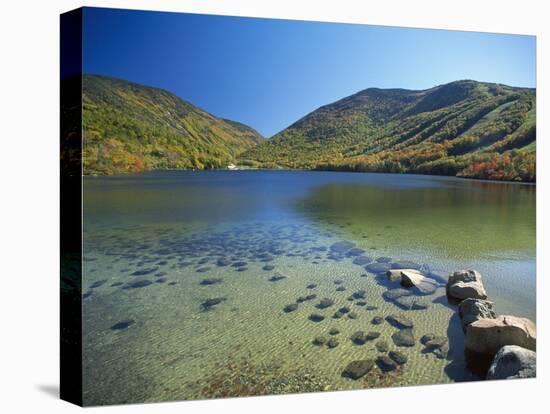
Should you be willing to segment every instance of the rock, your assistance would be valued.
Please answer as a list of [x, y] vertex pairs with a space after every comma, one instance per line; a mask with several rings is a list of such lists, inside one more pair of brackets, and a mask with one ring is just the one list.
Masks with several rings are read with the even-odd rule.
[[427, 277], [420, 272], [415, 270], [405, 269], [401, 271], [401, 285], [408, 288], [415, 288], [421, 294], [426, 295], [430, 295], [434, 293], [437, 289], [439, 285], [436, 281]]
[[283, 310], [285, 313], [289, 313], [294, 311], [298, 309], [298, 304], [296, 303], [292, 303], [294, 304], [289, 304], [284, 307]]
[[366, 295], [366, 291], [364, 290], [360, 290], [353, 293], [352, 296], [355, 299], [365, 299]]
[[136, 281], [128, 283], [121, 288], [125, 289], [129, 289], [142, 288], [150, 285], [153, 283], [149, 280], [140, 280]]
[[339, 344], [338, 340], [335, 338], [330, 338], [326, 344], [328, 348], [332, 349], [338, 346]]
[[371, 321], [371, 323], [375, 325], [379, 325], [383, 323], [384, 319], [380, 316], [375, 316]]
[[482, 282], [481, 274], [474, 270], [461, 270], [453, 273], [449, 278], [446, 287], [447, 295], [452, 298], [459, 300], [463, 300], [468, 298], [483, 299], [488, 298]]
[[279, 281], [288, 278], [285, 276], [280, 274], [276, 274], [269, 278], [268, 281], [273, 282]]
[[333, 305], [334, 303], [335, 302], [331, 299], [327, 298], [324, 298], [320, 300], [320, 302], [315, 306], [319, 309], [324, 309], [329, 307]]
[[381, 263], [388, 263], [392, 262], [393, 259], [389, 257], [380, 257], [376, 259], [376, 262]]
[[355, 344], [358, 345], [364, 345], [367, 341], [367, 339], [365, 333], [362, 331], [357, 331], [350, 336], [351, 341]]
[[347, 315], [348, 318], [351, 319], [357, 319], [358, 315], [356, 312], [349, 312]]
[[225, 258], [219, 258], [216, 263], [218, 265], [216, 266], [224, 267], [222, 266], [227, 266], [231, 264], [231, 261]]
[[364, 360], [360, 360], [354, 361], [348, 364], [344, 369], [342, 373], [342, 377], [348, 378], [356, 380], [362, 377], [368, 373], [372, 369], [374, 365], [374, 361], [371, 359], [366, 359]]
[[443, 359], [447, 358], [449, 351], [449, 345], [450, 344], [446, 343], [441, 346], [442, 347], [436, 348], [431, 352], [439, 359]]
[[105, 279], [101, 280], [100, 280], [93, 283], [89, 286], [90, 289], [94, 289], [100, 287], [108, 281]]
[[390, 351], [388, 355], [396, 364], [400, 365], [404, 365], [407, 361], [408, 359], [406, 355], [398, 351]]
[[393, 263], [391, 265], [393, 269], [408, 269], [419, 270], [421, 267], [421, 265], [417, 263], [411, 261], [405, 260], [401, 260], [403, 261], [397, 261]]
[[376, 349], [380, 352], [384, 353], [388, 352], [389, 348], [389, 344], [385, 341], [384, 340], [380, 340], [375, 343], [375, 345]]
[[318, 336], [312, 341], [314, 345], [320, 346], [325, 344], [327, 342], [327, 338], [323, 336]]
[[249, 264], [245, 261], [237, 261], [233, 263], [232, 262], [231, 266], [234, 267], [238, 268], [247, 266]]
[[340, 332], [341, 331], [337, 328], [331, 328], [329, 331], [329, 335], [338, 335]]
[[317, 287], [317, 284], [313, 283], [311, 284], [309, 284], [305, 287], [308, 289], [313, 289]]
[[308, 318], [310, 321], [315, 322], [319, 322], [325, 319], [326, 318], [322, 315], [316, 313], [312, 313]]
[[342, 241], [334, 243], [330, 246], [330, 251], [337, 253], [342, 254], [353, 248], [355, 246], [354, 243], [347, 241]]
[[127, 319], [127, 320], [120, 321], [111, 326], [110, 329], [115, 330], [120, 330], [128, 328], [131, 325], [135, 323], [135, 321], [131, 319]]
[[296, 301], [298, 303], [303, 303], [303, 302], [315, 299], [318, 296], [315, 294], [309, 294], [311, 295], [302, 296], [298, 297]]
[[275, 266], [267, 264], [262, 267], [262, 269], [265, 271], [271, 271], [275, 269]]
[[408, 318], [404, 316], [400, 315], [390, 315], [386, 317], [386, 321], [396, 328], [401, 329], [412, 328], [413, 326], [413, 321]]
[[400, 282], [401, 280], [401, 270], [399, 269], [390, 269], [386, 271], [386, 276], [388, 279], [389, 280], [393, 282]]
[[358, 256], [353, 260], [353, 264], [363, 266], [368, 264], [373, 261], [372, 260], [371, 258], [364, 256]]
[[341, 292], [346, 290], [347, 289], [343, 286], [338, 286], [336, 289], [336, 291]]
[[405, 347], [410, 347], [414, 346], [415, 342], [414, 336], [412, 330], [407, 328], [394, 333], [391, 337], [393, 341], [396, 346]]
[[436, 337], [434, 334], [426, 334], [421, 337], [420, 342], [424, 345], [428, 342]]
[[384, 273], [391, 269], [391, 265], [388, 263], [382, 263], [376, 262], [367, 265], [364, 269], [371, 273], [376, 274]]
[[536, 352], [536, 326], [530, 319], [506, 315], [501, 315], [493, 319], [479, 319], [473, 322], [466, 327], [465, 342], [465, 348], [470, 351], [480, 354], [486, 354], [495, 355], [503, 346], [510, 345], [516, 345]]
[[339, 319], [343, 317], [345, 315], [339, 311], [337, 311], [332, 315], [333, 319]]
[[339, 279], [334, 280], [333, 282], [335, 285], [339, 285], [343, 283], [343, 280]]
[[508, 345], [503, 347], [497, 352], [487, 373], [486, 379], [490, 380], [495, 379], [531, 378], [536, 377], [536, 352], [514, 345]]
[[358, 306], [366, 306], [367, 304], [367, 302], [360, 300], [362, 301], [359, 301], [355, 302], [355, 305]]
[[341, 307], [338, 311], [343, 314], [349, 313], [350, 311], [351, 310], [347, 307]]
[[352, 248], [346, 252], [346, 256], [351, 257], [359, 256], [366, 252], [365, 251], [365, 250], [358, 248]]
[[136, 276], [141, 276], [156, 272], [159, 269], [157, 268], [148, 268], [146, 269], [141, 269], [131, 273], [131, 275]]
[[385, 355], [377, 356], [376, 363], [380, 369], [384, 372], [392, 371], [396, 369], [397, 365], [392, 359]]
[[383, 298], [391, 302], [393, 302], [398, 298], [412, 295], [412, 291], [402, 288], [392, 288], [394, 289], [389, 289], [387, 290], [382, 294]]
[[221, 303], [227, 299], [223, 297], [219, 297], [217, 298], [210, 298], [201, 303], [201, 308], [205, 311], [207, 311], [211, 309], [215, 306]]
[[205, 278], [207, 279], [203, 279], [200, 283], [202, 285], [211, 285], [218, 284], [223, 282], [223, 279], [219, 278]]
[[462, 321], [462, 327], [465, 332], [467, 326], [473, 322], [479, 319], [495, 319], [496, 315], [493, 309], [493, 302], [481, 299], [467, 298], [459, 303], [458, 309], [459, 315]]
[[[447, 337], [441, 336], [434, 336], [423, 342], [421, 342], [425, 345], [425, 349], [427, 352], [431, 352], [444, 346], [448, 343], [448, 341]], [[425, 335], [424, 337], [421, 339], [425, 339]]]
[[380, 333], [380, 332], [373, 331], [369, 331], [366, 335], [365, 337], [367, 341], [373, 340], [379, 338], [381, 334]]

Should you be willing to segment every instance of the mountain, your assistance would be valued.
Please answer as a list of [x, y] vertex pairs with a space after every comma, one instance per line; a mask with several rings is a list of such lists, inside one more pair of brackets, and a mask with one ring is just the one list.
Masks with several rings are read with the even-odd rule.
[[241, 154], [238, 161], [243, 164], [262, 167], [280, 167], [358, 171], [434, 174], [502, 180], [535, 181], [536, 90], [468, 80], [462, 80], [424, 90], [384, 89], [370, 88], [315, 110], [273, 137]]
[[102, 76], [83, 75], [83, 120], [84, 130], [83, 163], [84, 174], [114, 174], [159, 169], [199, 169], [224, 167], [241, 152], [258, 144], [264, 140], [262, 136], [252, 128], [240, 123], [216, 117], [164, 90], [140, 85], [126, 81]]

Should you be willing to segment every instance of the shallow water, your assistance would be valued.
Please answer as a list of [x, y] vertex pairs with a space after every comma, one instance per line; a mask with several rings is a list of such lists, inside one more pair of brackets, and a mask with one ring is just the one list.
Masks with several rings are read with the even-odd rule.
[[[452, 270], [475, 268], [483, 274], [485, 286], [499, 313], [511, 313], [535, 319], [535, 186], [477, 182], [448, 178], [404, 175], [269, 171], [208, 172], [159, 172], [120, 177], [87, 177], [84, 181], [84, 402], [88, 405], [157, 401], [439, 383], [477, 379], [465, 366], [462, 343], [463, 337], [455, 307], [447, 303], [444, 286], [417, 300], [428, 305], [426, 310], [406, 310], [383, 298], [384, 292], [395, 284], [353, 262], [356, 257], [330, 248], [336, 241], [350, 241], [370, 259], [411, 260], [444, 277]], [[407, 356], [407, 363], [387, 374], [377, 367], [357, 381], [341, 377], [342, 370], [350, 361], [381, 356], [375, 345], [380, 339]], [[373, 326], [373, 316], [404, 315], [413, 321], [414, 347], [396, 347], [390, 336], [398, 330], [387, 322]], [[448, 336], [450, 349], [446, 359], [424, 352], [418, 338], [427, 333]], [[349, 338], [355, 331], [378, 331], [380, 338], [356, 346]], [[335, 349], [311, 343], [319, 335], [339, 341]], [[310, 293], [317, 297], [299, 304], [295, 311], [284, 313], [285, 306]], [[333, 318], [334, 313], [345, 305], [356, 315]], [[333, 299], [334, 305], [322, 310], [315, 307], [323, 297]], [[313, 312], [326, 317], [318, 323], [307, 319]], [[364, 298], [350, 300], [351, 294], [364, 289]], [[341, 332], [331, 337], [327, 332], [334, 327]], [[273, 275], [285, 275], [285, 279], [269, 281]], [[207, 299], [221, 299], [208, 307]]]

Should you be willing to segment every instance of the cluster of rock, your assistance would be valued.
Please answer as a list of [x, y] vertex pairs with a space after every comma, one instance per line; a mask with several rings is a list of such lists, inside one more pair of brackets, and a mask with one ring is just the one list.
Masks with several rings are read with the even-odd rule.
[[437, 280], [421, 271], [420, 266], [413, 262], [405, 261], [394, 263], [390, 269], [386, 270], [386, 277], [393, 282], [399, 282], [401, 287], [389, 288], [383, 295], [386, 300], [393, 303], [399, 307], [406, 310], [424, 310], [428, 308], [428, 304], [421, 299], [421, 297], [434, 294], [441, 285]]
[[474, 270], [465, 270], [455, 272], [450, 275], [446, 287], [447, 296], [450, 300], [458, 302], [458, 310], [465, 336], [465, 351], [470, 365], [476, 367], [478, 371], [486, 372], [486, 379], [528, 378], [536, 376], [536, 326], [532, 321], [526, 318], [508, 315], [497, 315], [493, 308], [493, 302], [489, 301], [480, 273]]

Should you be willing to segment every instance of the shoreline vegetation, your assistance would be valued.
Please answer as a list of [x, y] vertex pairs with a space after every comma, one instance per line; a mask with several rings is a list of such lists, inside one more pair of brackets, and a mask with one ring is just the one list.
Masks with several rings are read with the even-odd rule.
[[241, 123], [217, 117], [164, 90], [97, 75], [83, 75], [83, 175], [112, 175], [157, 170], [247, 169], [255, 168], [421, 174], [501, 181], [536, 182], [536, 89], [465, 80], [452, 82], [425, 90], [385, 89], [370, 88], [313, 111], [268, 140], [252, 128]]

